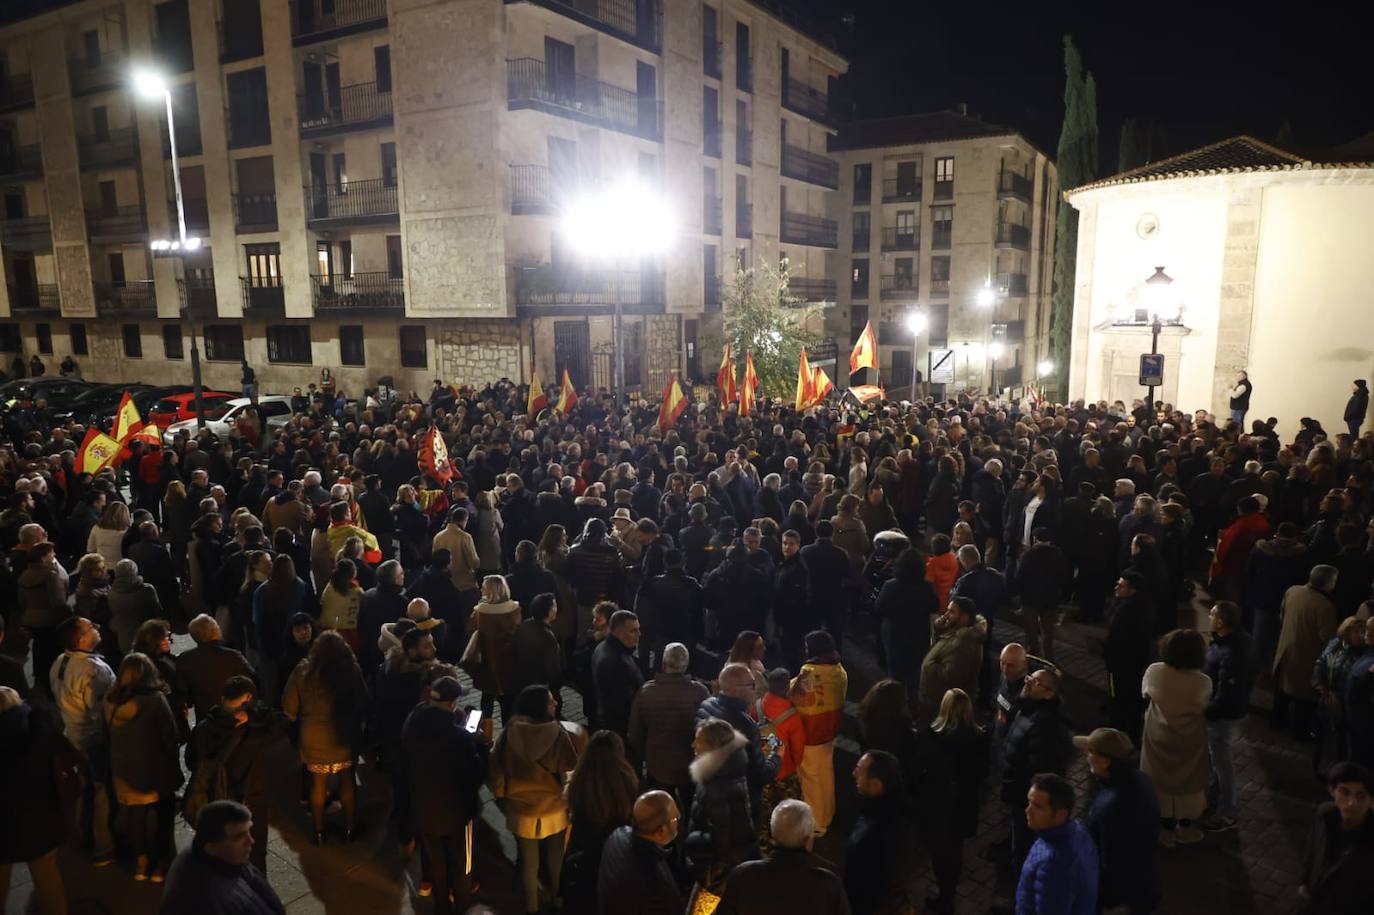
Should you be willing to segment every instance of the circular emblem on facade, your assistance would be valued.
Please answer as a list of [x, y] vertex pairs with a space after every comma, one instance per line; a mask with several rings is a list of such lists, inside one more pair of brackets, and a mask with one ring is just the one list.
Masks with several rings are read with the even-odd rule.
[[1159, 219], [1154, 213], [1144, 213], [1137, 222], [1136, 230], [1137, 234], [1143, 239], [1150, 239], [1158, 234], [1160, 227]]

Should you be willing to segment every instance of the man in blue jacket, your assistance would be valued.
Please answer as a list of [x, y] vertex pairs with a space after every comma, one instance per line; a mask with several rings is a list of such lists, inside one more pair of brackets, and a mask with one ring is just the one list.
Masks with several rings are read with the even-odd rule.
[[1109, 728], [1098, 728], [1088, 735], [1073, 737], [1074, 745], [1085, 753], [1092, 775], [1102, 785], [1083, 821], [1099, 852], [1099, 892], [1102, 909], [1116, 911], [1122, 907], [1132, 915], [1147, 915], [1157, 909], [1161, 901], [1161, 885], [1157, 861], [1159, 814], [1157, 794], [1150, 779], [1134, 765], [1132, 740], [1122, 731]]
[[1086, 828], [1071, 817], [1075, 794], [1072, 784], [1061, 776], [1043, 773], [1035, 776], [1028, 791], [1025, 812], [1027, 824], [1038, 836], [1021, 870], [1016, 893], [1016, 915], [1095, 915], [1098, 911], [1098, 860], [1096, 848]]

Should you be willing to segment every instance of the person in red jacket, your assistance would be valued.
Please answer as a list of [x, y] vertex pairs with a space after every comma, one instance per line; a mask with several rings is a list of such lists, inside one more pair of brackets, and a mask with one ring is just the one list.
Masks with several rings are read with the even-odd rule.
[[1259, 496], [1251, 495], [1241, 499], [1238, 505], [1239, 517], [1220, 534], [1210, 571], [1209, 592], [1217, 599], [1225, 599], [1240, 603], [1243, 581], [1249, 557], [1257, 542], [1270, 536], [1272, 526], [1262, 511], [1262, 504]]
[[952, 552], [951, 539], [947, 534], [936, 534], [931, 540], [931, 556], [927, 559], [925, 580], [933, 586], [940, 608], [946, 607], [949, 602], [950, 593], [960, 573], [960, 568], [956, 555]]
[[806, 732], [801, 716], [792, 701], [791, 674], [784, 668], [776, 668], [767, 674], [768, 691], [755, 702], [752, 713], [758, 724], [764, 753], [780, 756], [778, 771], [774, 779], [763, 787], [759, 835], [761, 849], [767, 852], [773, 846], [769, 826], [772, 810], [786, 799], [801, 799], [802, 791], [798, 770], [806, 748]]

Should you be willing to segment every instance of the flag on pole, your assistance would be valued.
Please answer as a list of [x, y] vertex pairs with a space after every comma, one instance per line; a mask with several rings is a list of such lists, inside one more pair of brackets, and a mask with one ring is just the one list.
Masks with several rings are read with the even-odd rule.
[[538, 413], [548, 406], [548, 400], [536, 370], [532, 368], [527, 407], [527, 412], [531, 419], [537, 417]]
[[755, 394], [759, 381], [752, 358], [752, 351], [746, 351], [746, 363], [743, 382], [739, 389], [739, 415], [743, 417], [748, 416], [753, 412], [755, 400]]
[[95, 428], [89, 428], [78, 451], [74, 465], [75, 473], [96, 473], [115, 462], [121, 450], [121, 446], [119, 442]]
[[803, 348], [800, 355], [798, 377], [795, 398], [795, 409], [799, 411], [807, 408], [811, 403], [814, 380], [814, 375], [809, 365], [805, 349]]
[[122, 445], [143, 427], [144, 423], [127, 389], [123, 394], [116, 413], [112, 430], [112, 437]]
[[666, 429], [672, 427], [688, 406], [688, 400], [677, 380], [676, 374], [672, 373], [663, 393], [661, 407], [658, 422], [660, 429]]
[[850, 357], [850, 373], [854, 374], [863, 368], [877, 368], [877, 340], [869, 320], [855, 344]]
[[717, 385], [720, 390], [722, 406], [727, 405], [736, 398], [736, 369], [733, 361], [732, 344], [727, 341], [723, 352], [722, 359], [717, 375]]
[[884, 389], [879, 385], [860, 385], [848, 388], [847, 393], [852, 396], [862, 404], [870, 400], [881, 399], [886, 397]]
[[808, 406], [813, 406], [822, 402], [830, 392], [834, 389], [834, 385], [822, 367], [816, 367], [813, 371], [813, 381], [811, 393], [812, 400]]
[[129, 437], [129, 441], [141, 441], [146, 444], [160, 447], [162, 445], [161, 430], [154, 424], [142, 425], [140, 429]]
[[419, 467], [429, 476], [443, 485], [456, 474], [449, 458], [446, 443], [442, 435], [432, 424], [425, 432], [421, 433], [417, 456]]
[[577, 405], [578, 399], [576, 391], [571, 381], [567, 366], [563, 370], [558, 398], [554, 408], [559, 413], [566, 414]]

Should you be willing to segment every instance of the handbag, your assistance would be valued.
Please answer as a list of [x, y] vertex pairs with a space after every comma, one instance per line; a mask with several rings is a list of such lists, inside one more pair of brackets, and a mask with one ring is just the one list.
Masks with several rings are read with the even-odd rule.
[[480, 630], [473, 632], [470, 637], [459, 661], [459, 668], [471, 675], [483, 666], [483, 651]]

